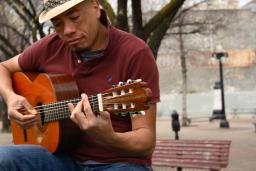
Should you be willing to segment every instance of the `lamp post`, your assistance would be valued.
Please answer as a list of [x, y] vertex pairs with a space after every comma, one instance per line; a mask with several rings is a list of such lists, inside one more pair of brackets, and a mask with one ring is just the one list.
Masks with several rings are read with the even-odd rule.
[[210, 121], [216, 119], [220, 119], [220, 128], [229, 128], [229, 123], [226, 118], [225, 105], [224, 87], [223, 70], [223, 59], [228, 57], [228, 53], [226, 52], [217, 52], [213, 53], [212, 57], [218, 60], [219, 64], [219, 72], [220, 82], [219, 80], [220, 85], [221, 97], [221, 108], [220, 112], [216, 112], [216, 114], [213, 110], [213, 114], [211, 118], [210, 117]]

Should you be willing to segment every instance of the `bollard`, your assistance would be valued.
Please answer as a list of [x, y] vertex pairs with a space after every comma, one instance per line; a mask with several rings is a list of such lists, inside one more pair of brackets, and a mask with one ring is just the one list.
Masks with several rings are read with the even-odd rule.
[[171, 113], [172, 121], [172, 129], [175, 133], [175, 139], [178, 140], [179, 138], [178, 132], [180, 131], [180, 128], [179, 115], [176, 110], [173, 110], [172, 115]]
[[[179, 136], [178, 133], [180, 130], [180, 128], [179, 115], [176, 110], [173, 110], [172, 115], [171, 113], [172, 123], [172, 129], [175, 133], [175, 140], [179, 140]], [[182, 171], [182, 168], [181, 167], [177, 167], [177, 171]]]

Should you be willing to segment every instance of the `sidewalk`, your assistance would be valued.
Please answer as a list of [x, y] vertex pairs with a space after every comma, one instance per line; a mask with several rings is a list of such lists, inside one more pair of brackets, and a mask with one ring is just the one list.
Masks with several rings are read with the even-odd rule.
[[[215, 139], [232, 140], [230, 152], [229, 167], [223, 171], [256, 171], [256, 135], [254, 127], [252, 123], [256, 121], [256, 119], [249, 116], [244, 116], [239, 118], [232, 118], [228, 119], [230, 126], [231, 127], [227, 129], [223, 128], [219, 128], [219, 123], [220, 122], [216, 121], [209, 123], [207, 119], [201, 120], [193, 120], [190, 126], [186, 127], [182, 127], [179, 133], [180, 139]], [[169, 138], [174, 139], [174, 134], [172, 131], [170, 118], [158, 118], [157, 123], [157, 138]], [[11, 134], [4, 133], [0, 133], [0, 145], [4, 145], [11, 144], [11, 140], [12, 138]]]

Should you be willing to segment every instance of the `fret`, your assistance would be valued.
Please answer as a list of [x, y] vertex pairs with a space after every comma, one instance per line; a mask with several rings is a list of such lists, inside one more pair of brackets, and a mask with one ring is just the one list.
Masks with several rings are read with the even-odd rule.
[[[73, 103], [75, 106], [82, 99], [78, 98], [74, 98], [76, 99], [71, 99], [63, 101], [46, 104], [40, 106], [40, 110], [43, 112], [39, 112], [43, 124], [46, 123], [54, 121], [56, 121], [68, 118], [70, 117], [70, 112], [68, 107], [68, 103]], [[96, 96], [89, 96], [88, 99], [92, 109], [95, 113], [99, 112], [98, 97]]]

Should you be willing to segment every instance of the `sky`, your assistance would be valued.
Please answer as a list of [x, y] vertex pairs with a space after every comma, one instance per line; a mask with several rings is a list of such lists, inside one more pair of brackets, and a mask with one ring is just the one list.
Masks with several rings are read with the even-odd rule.
[[249, 2], [250, 1], [252, 0], [240, 0], [240, 6], [245, 4]]

